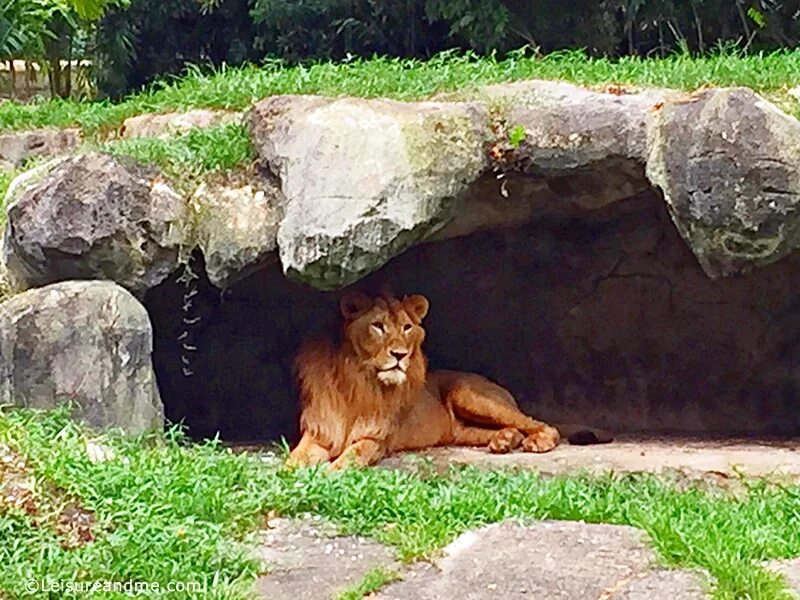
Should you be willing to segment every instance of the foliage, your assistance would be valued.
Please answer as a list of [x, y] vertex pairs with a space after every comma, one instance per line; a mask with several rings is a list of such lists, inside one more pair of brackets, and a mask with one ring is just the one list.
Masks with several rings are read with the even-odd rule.
[[252, 21], [248, 13], [248, 0], [220, 0], [213, 4], [204, 4], [196, 0], [132, 0], [129, 6], [110, 10], [99, 23], [96, 40], [96, 76], [102, 96], [118, 97], [129, 90], [138, 88], [158, 77], [178, 73], [189, 64], [237, 64], [260, 57], [254, 48]]
[[124, 139], [103, 144], [100, 149], [112, 154], [130, 156], [144, 163], [158, 165], [167, 176], [179, 182], [189, 181], [200, 174], [228, 170], [246, 164], [255, 158], [245, 126], [238, 124], [230, 124], [206, 129], [193, 129], [184, 134], [163, 139], [145, 138]]
[[336, 596], [335, 600], [360, 600], [371, 595], [390, 583], [402, 579], [398, 572], [381, 567], [371, 568], [357, 583], [342, 591]]
[[[72, 63], [75, 50], [81, 47], [93, 31], [94, 24], [110, 6], [124, 6], [127, 0], [0, 0], [0, 59], [17, 59], [34, 60], [44, 64], [50, 83], [51, 97], [67, 97], [71, 96], [72, 74]], [[12, 70], [12, 83], [16, 74]]]
[[43, 41], [49, 34], [47, 24], [54, 11], [54, 5], [47, 0], [0, 0], [0, 59], [7, 60], [16, 57], [38, 55], [43, 47]]
[[526, 133], [524, 126], [518, 124], [511, 129], [508, 134], [508, 141], [512, 148], [518, 148], [522, 143], [525, 139]]
[[[289, 471], [253, 455], [235, 454], [214, 441], [193, 445], [176, 430], [133, 439], [112, 433], [99, 436], [69, 421], [65, 410], [46, 413], [14, 409], [0, 412], [0, 441], [23, 457], [36, 483], [35, 494], [56, 490], [95, 514], [94, 541], [72, 548], [62, 546], [58, 530], [20, 510], [0, 510], [0, 594], [22, 595], [25, 580], [35, 578], [73, 580], [78, 572], [83, 580], [204, 581], [209, 584], [208, 597], [245, 598], [260, 569], [246, 545], [239, 544], [271, 511], [287, 517], [313, 513], [338, 524], [344, 532], [368, 535], [395, 546], [404, 560], [428, 555], [465, 530], [505, 519], [555, 519], [633, 525], [646, 531], [665, 565], [706, 568], [714, 578], [716, 599], [777, 600], [788, 597], [779, 578], [760, 567], [764, 561], [800, 555], [800, 487], [741, 481], [742, 490], [735, 494], [647, 476], [545, 477], [523, 470], [482, 471], [475, 468], [453, 468], [441, 474], [421, 462], [416, 472], [374, 469], [329, 475], [317, 469]], [[111, 450], [110, 460], [94, 462], [87, 451], [87, 441]], [[374, 573], [362, 582], [364, 590], [378, 586], [390, 573]]]
[[[248, 20], [246, 0], [166, 0], [166, 4], [148, 0], [135, 0], [129, 13], [118, 12], [106, 22], [108, 44], [114, 41], [111, 35], [135, 28], [136, 50], [116, 61], [112, 70], [131, 70], [125, 85], [112, 86], [114, 94], [139, 85], [162, 73], [176, 73], [186, 61], [235, 64], [259, 58], [279, 58], [290, 63], [315, 59], [340, 60], [352, 56], [367, 57], [377, 55], [426, 58], [447, 48], [471, 49], [481, 53], [506, 52], [523, 44], [542, 52], [582, 47], [591, 55], [665, 55], [676, 50], [706, 52], [722, 43], [750, 50], [794, 47], [800, 39], [800, 14], [795, 3], [784, 4], [769, 0], [600, 0], [577, 0], [567, 3], [556, 0], [251, 0]], [[214, 41], [223, 26], [228, 37], [241, 43], [232, 46]], [[196, 38], [215, 51], [198, 52]], [[147, 60], [140, 54], [147, 50]]]
[[582, 52], [561, 52], [539, 57], [520, 52], [511, 53], [504, 59], [444, 53], [429, 60], [375, 58], [370, 60], [355, 59], [345, 63], [322, 63], [285, 67], [278, 63], [269, 63], [259, 68], [251, 66], [238, 69], [223, 68], [210, 72], [192, 68], [183, 78], [152, 86], [117, 103], [108, 101], [80, 102], [61, 100], [29, 104], [10, 102], [0, 104], [0, 131], [41, 127], [79, 125], [87, 136], [114, 129], [128, 116], [148, 112], [164, 112], [194, 108], [245, 109], [259, 99], [276, 94], [317, 94], [333, 96], [389, 97], [404, 100], [423, 99], [439, 92], [471, 89], [478, 85], [535, 78], [568, 80], [581, 84], [635, 84], [692, 90], [705, 85], [746, 86], [784, 103], [783, 108], [800, 116], [800, 104], [785, 94], [785, 89], [797, 84], [797, 74], [800, 70], [799, 51], [746, 55], [726, 51], [703, 57], [672, 55], [663, 59], [624, 58], [617, 60], [588, 57]]
[[[565, 3], [561, 0], [0, 0], [0, 58], [11, 54], [46, 55], [53, 70], [59, 71], [53, 56], [69, 57], [77, 53], [91, 60], [102, 92], [114, 98], [164, 76], [180, 73], [187, 65], [218, 66], [277, 59], [292, 64], [316, 60], [349, 60], [353, 57], [381, 56], [427, 58], [447, 49], [473, 50], [485, 54], [504, 53], [523, 45], [542, 53], [578, 47], [595, 56], [664, 56], [676, 51], [706, 53], [721, 46], [753, 51], [795, 47], [800, 39], [800, 15], [796, 0], [785, 4], [771, 0], [577, 0]], [[54, 93], [68, 96], [68, 78], [63, 85], [54, 82]], [[49, 12], [44, 24], [36, 14], [44, 7]]]

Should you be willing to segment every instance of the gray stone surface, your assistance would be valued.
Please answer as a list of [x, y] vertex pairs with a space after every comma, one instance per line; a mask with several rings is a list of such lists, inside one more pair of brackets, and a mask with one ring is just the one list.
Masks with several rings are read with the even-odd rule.
[[254, 180], [250, 183], [229, 181], [218, 183], [201, 184], [193, 194], [192, 205], [196, 215], [195, 240], [205, 259], [206, 272], [213, 285], [224, 288], [247, 276], [252, 271], [263, 266], [268, 261], [275, 260], [276, 239], [278, 227], [283, 213], [283, 200], [280, 190], [268, 181]]
[[241, 121], [242, 117], [241, 113], [228, 111], [204, 109], [197, 109], [184, 112], [174, 112], [159, 114], [148, 113], [126, 118], [120, 131], [123, 138], [131, 138], [148, 137], [156, 138], [185, 133], [195, 128], [207, 128]]
[[577, 522], [534, 522], [526, 525], [509, 521], [488, 526], [462, 534], [443, 550], [440, 559], [404, 566], [395, 562], [390, 548], [356, 537], [336, 537], [334, 528], [318, 521], [277, 519], [270, 522], [271, 528], [262, 533], [256, 557], [267, 563], [270, 572], [258, 580], [254, 590], [258, 597], [271, 600], [328, 600], [348, 586], [358, 582], [372, 568], [381, 567], [399, 574], [400, 580], [385, 586], [369, 597], [383, 600], [480, 600], [499, 597], [512, 599], [547, 598], [567, 600], [707, 600], [707, 580], [703, 573], [662, 569], [655, 566], [655, 557], [642, 532], [632, 527], [588, 524]]
[[778, 573], [783, 576], [790, 589], [796, 598], [800, 599], [800, 557], [793, 559], [772, 561], [768, 566], [769, 569]]
[[435, 567], [420, 575], [385, 587], [376, 597], [382, 600], [444, 600], [454, 598], [473, 600], [500, 597], [520, 600], [539, 597], [568, 600], [581, 600], [591, 598], [625, 598], [629, 600], [700, 600], [705, 598], [700, 583], [686, 574], [666, 572], [650, 573], [655, 557], [647, 546], [642, 532], [630, 527], [564, 522], [538, 522], [527, 525], [505, 522], [463, 534], [445, 549], [444, 556]]
[[608, 600], [657, 600], [662, 598], [666, 600], [702, 600], [709, 597], [706, 592], [709, 588], [704, 577], [700, 574], [688, 571], [670, 570], [659, 569], [637, 576], [626, 582], [620, 582], [618, 589], [607, 596]]
[[370, 569], [381, 566], [390, 567], [395, 564], [391, 549], [366, 539], [354, 536], [336, 536], [335, 529], [318, 522], [277, 519], [270, 522], [271, 528], [263, 532], [256, 556], [266, 563], [269, 572], [258, 580], [255, 587], [256, 596], [267, 600], [320, 600], [335, 597], [336, 592], [358, 582]]
[[73, 402], [75, 416], [96, 428], [119, 427], [132, 434], [163, 427], [163, 411], [151, 362], [152, 332], [148, 316], [144, 308], [129, 292], [110, 282], [88, 282], [68, 281], [21, 293], [0, 304], [0, 401], [33, 408], [52, 408], [66, 401]]
[[489, 469], [516, 467], [532, 469], [547, 475], [561, 475], [579, 472], [586, 472], [597, 475], [609, 473], [649, 473], [679, 476], [725, 487], [741, 483], [740, 476], [769, 479], [784, 482], [800, 482], [800, 460], [795, 441], [739, 440], [731, 438], [721, 441], [672, 437], [661, 437], [619, 436], [610, 444], [586, 446], [562, 444], [550, 452], [537, 455], [519, 452], [503, 455], [492, 454], [482, 448], [470, 448], [456, 447], [431, 449], [423, 452], [399, 454], [385, 459], [380, 465], [390, 468], [428, 468], [428, 459], [436, 469], [445, 469], [454, 464], [469, 464]]
[[65, 130], [51, 129], [44, 129], [4, 134], [0, 136], [0, 164], [7, 168], [15, 168], [23, 164], [27, 159], [35, 157], [51, 156], [68, 152], [76, 147], [80, 142], [80, 130], [74, 128]]
[[[277, 180], [252, 175], [251, 193], [205, 185], [195, 240], [208, 255], [213, 283], [225, 287], [278, 254], [286, 275], [326, 291], [344, 287], [374, 271], [411, 246], [428, 240], [462, 236], [479, 230], [521, 225], [544, 215], [577, 215], [636, 197], [655, 187], [662, 190], [675, 225], [710, 278], [736, 274], [780, 259], [800, 245], [797, 204], [800, 197], [800, 122], [748, 89], [711, 89], [695, 93], [622, 87], [586, 88], [562, 82], [525, 81], [444, 95], [436, 101], [408, 103], [377, 99], [274, 96], [257, 103], [244, 117], [261, 162]], [[9, 271], [28, 287], [68, 278], [110, 278], [137, 292], [157, 284], [175, 265], [176, 221], [191, 229], [195, 221], [184, 221], [183, 204], [154, 173], [95, 156], [73, 159], [49, 169], [43, 179], [15, 189], [9, 221], [15, 235], [6, 237]], [[182, 113], [137, 116], [125, 122], [124, 136], [155, 136], [235, 121], [241, 114], [199, 110]], [[522, 130], [525, 135], [513, 143], [510, 134]], [[8, 161], [19, 154], [8, 150]]]
[[413, 244], [425, 239], [444, 225], [454, 213], [459, 197], [487, 166], [485, 146], [489, 133], [486, 107], [476, 103], [404, 103], [382, 100], [340, 99], [282, 96], [260, 101], [246, 116], [259, 156], [279, 178], [286, 201], [285, 215], [278, 230], [278, 247], [286, 275], [324, 289], [336, 289], [358, 280]]
[[[441, 96], [442, 102], [406, 103], [372, 100], [282, 96], [262, 100], [246, 116], [261, 160], [277, 175], [286, 199], [286, 215], [278, 231], [278, 248], [286, 273], [323, 290], [342, 287], [373, 271], [409, 246], [420, 241], [464, 235], [482, 229], [523, 223], [543, 210], [591, 211], [637, 195], [654, 185], [662, 189], [677, 226], [709, 276], [731, 275], [778, 259], [795, 248], [800, 238], [795, 211], [800, 185], [800, 123], [748, 89], [715, 89], [694, 94], [665, 90], [639, 90], [612, 86], [598, 91], [561, 82], [526, 81]], [[520, 197], [509, 197], [510, 191], [496, 180], [508, 171], [523, 172], [534, 179]], [[486, 203], [486, 187], [493, 181], [510, 201]], [[520, 144], [511, 144], [509, 133], [520, 128], [526, 133]]]
[[800, 123], [749, 89], [707, 89], [684, 101], [665, 104], [653, 114], [647, 164], [648, 178], [663, 191], [674, 221], [709, 276], [716, 277], [746, 271], [754, 266], [773, 262], [800, 246], [800, 220], [797, 213], [800, 200]]
[[12, 373], [13, 353], [11, 332], [7, 327], [11, 321], [9, 312], [2, 302], [0, 302], [0, 406], [5, 405], [10, 405], [12, 402]]
[[177, 267], [178, 249], [183, 237], [186, 216], [185, 203], [153, 170], [139, 165], [133, 161], [102, 154], [89, 154], [54, 163], [50, 170], [15, 188], [8, 210], [8, 220], [4, 237], [3, 254], [10, 279], [16, 287], [28, 288], [70, 279], [110, 279], [136, 293], [145, 291], [167, 277]]

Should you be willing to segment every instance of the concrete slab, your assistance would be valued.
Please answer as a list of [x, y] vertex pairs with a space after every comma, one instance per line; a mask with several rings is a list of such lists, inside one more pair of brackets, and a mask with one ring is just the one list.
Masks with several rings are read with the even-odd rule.
[[631, 527], [567, 522], [539, 522], [527, 525], [506, 522], [489, 526], [463, 534], [445, 549], [443, 558], [433, 567], [386, 587], [374, 596], [380, 600], [479, 600], [502, 597], [506, 600], [526, 600], [532, 598], [543, 598], [565, 600], [706, 600], [703, 580], [699, 575], [685, 571], [652, 570], [656, 559], [647, 545], [643, 532]]
[[709, 481], [736, 478], [740, 476], [773, 478], [785, 481], [800, 481], [800, 440], [757, 440], [733, 439], [717, 440], [667, 437], [659, 438], [638, 438], [626, 437], [608, 444], [587, 446], [561, 445], [551, 452], [539, 454], [517, 452], [504, 455], [491, 454], [481, 448], [438, 448], [419, 453], [408, 453], [390, 457], [382, 462], [382, 466], [392, 468], [412, 468], [419, 463], [419, 457], [429, 458], [437, 468], [444, 468], [451, 464], [471, 464], [486, 468], [515, 467], [531, 468], [549, 476], [580, 472], [603, 473], [610, 471], [621, 473], [652, 473], [661, 474], [675, 472]]
[[392, 567], [395, 563], [392, 549], [367, 539], [355, 536], [337, 536], [335, 527], [320, 522], [284, 519], [270, 520], [271, 527], [262, 533], [256, 555], [268, 565], [268, 573], [257, 580], [255, 587], [255, 597], [267, 600], [326, 600], [336, 596], [337, 592], [359, 581], [370, 569], [380, 566]]

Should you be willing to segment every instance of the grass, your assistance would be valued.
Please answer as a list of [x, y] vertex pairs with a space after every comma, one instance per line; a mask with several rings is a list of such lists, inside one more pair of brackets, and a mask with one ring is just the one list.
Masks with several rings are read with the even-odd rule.
[[[78, 501], [97, 518], [94, 541], [65, 550], [58, 532], [42, 516], [35, 517], [22, 510], [0, 508], [0, 594], [25, 597], [24, 583], [27, 579], [142, 581], [205, 581], [208, 598], [245, 598], [260, 568], [241, 543], [270, 510], [288, 516], [313, 513], [337, 523], [344, 532], [367, 535], [394, 546], [405, 561], [430, 555], [467, 529], [510, 518], [583, 520], [588, 522], [627, 524], [645, 529], [665, 565], [706, 568], [715, 579], [713, 593], [717, 599], [777, 600], [788, 597], [780, 578], [758, 566], [763, 560], [800, 556], [800, 487], [753, 482], [742, 494], [679, 487], [651, 476], [627, 476], [542, 478], [532, 472], [508, 470], [488, 472], [472, 468], [455, 468], [443, 475], [376, 469], [330, 475], [314, 470], [289, 471], [265, 464], [252, 455], [237, 455], [215, 443], [190, 444], [175, 431], [133, 439], [107, 434], [100, 441], [116, 453], [112, 460], [92, 463], [86, 452], [87, 431], [69, 421], [64, 410], [46, 413], [15, 409], [0, 412], [0, 440], [25, 458], [39, 494]], [[389, 574], [373, 573], [345, 598], [379, 585]]]
[[580, 51], [557, 52], [543, 57], [526, 56], [521, 51], [503, 59], [444, 53], [428, 61], [382, 58], [335, 63], [324, 63], [287, 67], [278, 62], [236, 69], [222, 68], [212, 72], [191, 69], [181, 78], [162, 82], [117, 103], [107, 101], [87, 102], [56, 100], [30, 104], [7, 102], [0, 105], [0, 130], [15, 130], [42, 127], [80, 126], [89, 135], [114, 129], [127, 117], [147, 112], [162, 112], [202, 107], [241, 110], [264, 97], [277, 94], [313, 94], [395, 98], [405, 100], [425, 98], [437, 93], [492, 83], [534, 78], [561, 79], [584, 84], [619, 83], [692, 89], [707, 85], [746, 86], [762, 92], [778, 92], [796, 84], [800, 68], [800, 50], [745, 56], [733, 51], [721, 51], [715, 55], [700, 57], [678, 54], [659, 59], [624, 58], [616, 60], [588, 57]]
[[388, 584], [401, 578], [397, 572], [381, 567], [375, 567], [367, 572], [358, 582], [349, 588], [337, 594], [336, 600], [359, 600], [370, 593], [379, 591], [383, 587]]
[[6, 202], [6, 193], [12, 181], [20, 172], [16, 170], [10, 171], [4, 171], [0, 170], [0, 229], [4, 228], [7, 217], [5, 202]]
[[[170, 180], [179, 187], [184, 184], [190, 187], [205, 175], [231, 170], [253, 162], [255, 155], [246, 128], [241, 124], [228, 124], [205, 129], [192, 129], [186, 133], [165, 138], [144, 138], [122, 139], [104, 142], [90, 140], [81, 146], [80, 151], [103, 151], [115, 155], [132, 157], [144, 163], [157, 165]], [[14, 171], [0, 171], [0, 229], [4, 226], [7, 218], [6, 205], [6, 194], [13, 179], [19, 174], [36, 166], [41, 160], [32, 159]]]
[[100, 144], [96, 147], [90, 144], [88, 148], [102, 150], [112, 154], [130, 156], [142, 162], [160, 166], [164, 174], [177, 181], [186, 181], [201, 174], [229, 170], [252, 161], [255, 157], [246, 128], [243, 124], [228, 124], [205, 129], [193, 129], [183, 134], [161, 139], [155, 138], [138, 138], [117, 140]]

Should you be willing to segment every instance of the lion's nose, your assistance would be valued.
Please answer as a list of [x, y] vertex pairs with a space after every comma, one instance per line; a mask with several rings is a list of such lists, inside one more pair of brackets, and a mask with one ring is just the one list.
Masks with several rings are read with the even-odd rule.
[[398, 361], [400, 361], [408, 355], [408, 351], [404, 350], [393, 350], [389, 353]]

